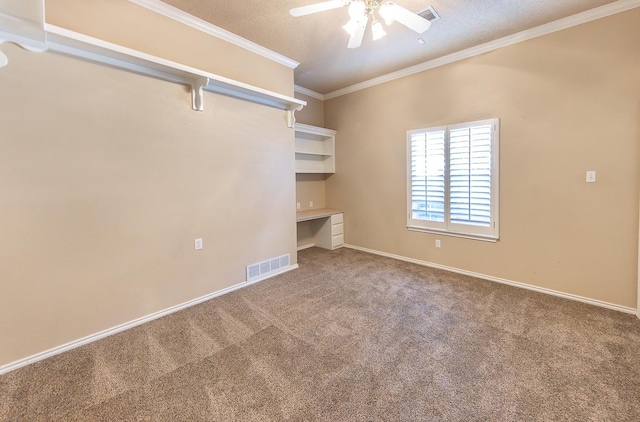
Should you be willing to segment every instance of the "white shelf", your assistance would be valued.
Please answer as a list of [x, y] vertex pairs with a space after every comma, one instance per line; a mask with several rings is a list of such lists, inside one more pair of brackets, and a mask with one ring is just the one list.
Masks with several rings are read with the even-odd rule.
[[310, 170], [307, 168], [303, 168], [305, 169], [296, 170], [296, 173], [301, 174], [332, 174], [336, 172], [330, 172], [323, 170], [325, 169], [315, 170]]
[[323, 153], [312, 152], [302, 151], [297, 151], [294, 153], [304, 155], [309, 155], [326, 156], [330, 156], [333, 154]]
[[323, 173], [328, 174], [335, 173], [335, 137], [336, 131], [332, 130], [308, 125], [296, 123], [295, 128], [295, 151], [296, 173], [310, 173], [319, 174]]
[[[42, 51], [47, 50], [92, 61], [171, 82], [190, 86], [192, 90], [192, 109], [203, 111], [203, 90], [244, 100], [287, 111], [288, 127], [295, 127], [295, 111], [299, 111], [306, 105], [305, 101], [300, 100], [188, 66], [94, 38], [52, 25], [34, 17], [27, 20], [21, 13], [18, 6], [19, 2], [10, 3], [3, 8], [0, 4], [0, 43], [11, 42], [33, 51]], [[0, 51], [0, 59], [0, 63], [6, 64], [6, 58]], [[31, 0], [32, 3], [41, 3], [43, 0]], [[12, 25], [4, 25], [5, 21]]]

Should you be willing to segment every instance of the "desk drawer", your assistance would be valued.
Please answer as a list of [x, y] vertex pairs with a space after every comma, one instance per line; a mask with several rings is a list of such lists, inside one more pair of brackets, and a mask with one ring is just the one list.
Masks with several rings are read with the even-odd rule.
[[332, 249], [342, 246], [344, 243], [344, 238], [343, 234], [338, 234], [340, 235], [333, 236], [332, 239]]
[[343, 223], [339, 223], [337, 224], [333, 224], [332, 227], [332, 235], [334, 236], [339, 235], [344, 233], [343, 228]]
[[331, 223], [334, 224], [343, 223], [343, 213], [339, 213], [341, 214], [335, 214], [331, 216]]

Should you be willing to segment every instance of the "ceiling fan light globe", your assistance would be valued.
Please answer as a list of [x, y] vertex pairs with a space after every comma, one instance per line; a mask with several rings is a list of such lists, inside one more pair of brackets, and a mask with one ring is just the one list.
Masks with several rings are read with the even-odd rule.
[[382, 25], [379, 21], [376, 20], [376, 21], [372, 23], [372, 33], [373, 39], [374, 41], [383, 38], [386, 34]]
[[379, 11], [378, 11], [380, 15], [384, 20], [386, 25], [391, 25], [395, 20], [395, 6], [394, 4], [390, 2], [386, 2], [380, 6]]
[[354, 0], [356, 1], [352, 1], [349, 5], [348, 11], [350, 18], [356, 20], [360, 20], [365, 14], [366, 10], [366, 6], [364, 2], [360, 0]]

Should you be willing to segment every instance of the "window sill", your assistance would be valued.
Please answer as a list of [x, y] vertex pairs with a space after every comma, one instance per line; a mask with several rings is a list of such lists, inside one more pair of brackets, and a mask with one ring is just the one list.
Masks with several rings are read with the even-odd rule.
[[406, 225], [407, 229], [411, 231], [423, 232], [428, 233], [436, 234], [446, 236], [455, 237], [488, 242], [496, 243], [499, 239], [499, 237], [487, 235], [472, 234], [468, 233], [450, 232], [450, 231], [414, 226]]

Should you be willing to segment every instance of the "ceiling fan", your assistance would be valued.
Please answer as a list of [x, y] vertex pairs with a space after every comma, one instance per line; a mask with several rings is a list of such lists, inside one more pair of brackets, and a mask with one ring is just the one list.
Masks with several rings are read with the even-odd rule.
[[330, 0], [322, 2], [290, 9], [290, 14], [297, 17], [347, 6], [350, 19], [343, 27], [350, 36], [348, 48], [357, 48], [361, 45], [368, 22], [372, 19], [371, 28], [374, 41], [387, 35], [382, 25], [376, 17], [376, 13], [389, 25], [396, 21], [420, 34], [428, 30], [432, 22], [388, 0]]

